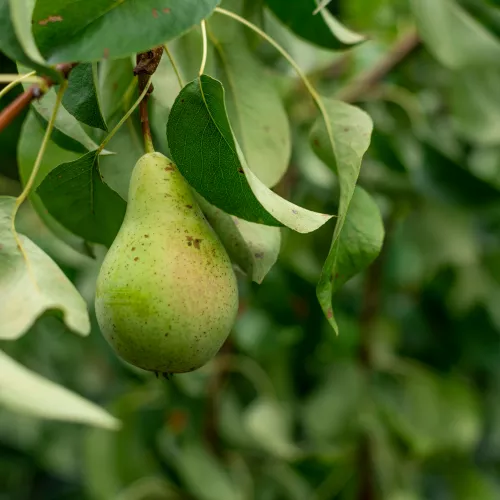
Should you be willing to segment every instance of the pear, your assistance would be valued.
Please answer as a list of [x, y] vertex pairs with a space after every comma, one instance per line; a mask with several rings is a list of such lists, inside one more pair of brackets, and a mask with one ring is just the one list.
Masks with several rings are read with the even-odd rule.
[[216, 354], [226, 339], [234, 323], [238, 307], [237, 282], [227, 253], [196, 202], [192, 191], [172, 161], [159, 153], [148, 153], [139, 159], [132, 172], [126, 216], [117, 236], [105, 258], [97, 280], [95, 305], [97, 318], [103, 335], [123, 360], [143, 369], [166, 374], [192, 371], [202, 366]]

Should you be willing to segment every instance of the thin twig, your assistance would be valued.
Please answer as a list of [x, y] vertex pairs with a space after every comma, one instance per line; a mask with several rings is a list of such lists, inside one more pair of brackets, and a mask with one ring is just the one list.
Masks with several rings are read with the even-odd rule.
[[[6, 88], [12, 88], [11, 86], [17, 85], [19, 83], [23, 81], [27, 83], [41, 83], [43, 78], [35, 76], [37, 71], [33, 71], [25, 74], [0, 74], [0, 84], [8, 84]], [[2, 88], [2, 92], [6, 91]]]
[[148, 88], [148, 90], [144, 95], [139, 105], [139, 111], [145, 148], [146, 153], [154, 152], [154, 148], [149, 121], [148, 104], [148, 99], [150, 94], [153, 90], [153, 86], [149, 84], [151, 77], [156, 70], [161, 60], [163, 53], [163, 46], [159, 46], [146, 52], [137, 54], [137, 64], [134, 70], [134, 74], [138, 76], [138, 86], [139, 93], [143, 94], [145, 89]]
[[202, 59], [199, 71], [199, 76], [201, 76], [204, 72], [207, 59], [208, 49], [207, 35], [206, 24], [204, 20], [201, 22], [202, 42], [203, 42], [202, 49]]
[[125, 114], [115, 126], [112, 130], [104, 139], [101, 143], [98, 149], [98, 153], [102, 152], [105, 147], [120, 128], [126, 121], [143, 100], [149, 90], [150, 86], [151, 77], [149, 77], [148, 81], [139, 97], [132, 106]]
[[340, 100], [348, 102], [356, 102], [380, 82], [389, 73], [420, 45], [420, 39], [416, 30], [412, 28], [398, 40], [384, 57], [371, 68], [359, 75], [355, 80], [339, 91], [336, 97]]
[[[0, 113], [0, 132], [14, 120], [31, 102], [40, 98], [57, 82], [47, 77], [42, 77], [43, 82], [41, 83], [30, 86], [24, 93], [20, 95], [5, 108]], [[70, 72], [76, 64], [74, 63], [64, 63], [56, 66], [56, 70], [62, 74], [66, 79]]]
[[27, 198], [33, 186], [38, 173], [54, 126], [58, 111], [62, 101], [63, 96], [68, 84], [67, 80], [64, 80], [60, 87], [54, 107], [49, 121], [39, 150], [34, 164], [28, 180], [21, 194], [16, 198], [11, 217], [11, 230], [17, 246], [25, 261], [31, 279], [35, 287], [38, 287], [31, 265], [15, 227], [15, 221], [18, 210], [21, 205]]
[[164, 48], [164, 49], [168, 57], [172, 67], [176, 75], [181, 90], [184, 86], [183, 80], [178, 67], [174, 59], [172, 54], [169, 49], [167, 45], [165, 43]]

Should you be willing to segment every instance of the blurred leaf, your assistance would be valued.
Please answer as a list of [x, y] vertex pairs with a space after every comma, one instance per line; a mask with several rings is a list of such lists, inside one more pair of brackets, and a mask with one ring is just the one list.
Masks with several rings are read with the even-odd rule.
[[291, 440], [291, 421], [290, 414], [278, 401], [267, 398], [261, 398], [254, 401], [246, 411], [244, 417], [245, 425], [258, 444], [265, 450], [273, 455], [286, 460], [290, 460], [300, 455], [300, 451]]
[[200, 197], [198, 201], [206, 217], [224, 245], [232, 261], [236, 263], [254, 282], [261, 283], [267, 274], [276, 262], [279, 254], [281, 242], [281, 233], [279, 228], [252, 223], [227, 214]]
[[117, 2], [113, 0], [88, 0], [85, 4], [80, 3], [76, 9], [72, 0], [47, 0], [37, 3], [33, 15], [33, 30], [36, 41], [43, 55], [51, 62], [90, 62], [108, 58], [115, 59], [147, 50], [177, 37], [209, 15], [218, 4], [220, 0], [144, 0], [140, 2]]
[[210, 39], [214, 45], [217, 58], [217, 74], [225, 90], [225, 99], [230, 123], [250, 169], [268, 187], [273, 187], [281, 178], [287, 170], [291, 151], [290, 126], [281, 98], [271, 76], [253, 55], [245, 42], [244, 34], [241, 29], [227, 31], [227, 20], [221, 16], [210, 23], [209, 28]]
[[96, 64], [89, 64], [80, 64], [73, 68], [68, 79], [69, 84], [64, 94], [62, 102], [64, 106], [78, 121], [90, 126], [107, 131], [107, 126], [102, 115], [100, 107], [99, 97], [97, 93], [97, 68]]
[[234, 138], [227, 116], [224, 103], [224, 90], [220, 82], [206, 75], [202, 76], [185, 86], [177, 98], [171, 111], [167, 127], [167, 134], [171, 154], [179, 169], [187, 180], [207, 201], [230, 214], [252, 222], [275, 226], [281, 223], [299, 232], [310, 232], [324, 224], [330, 217], [297, 206], [280, 197], [264, 185], [247, 166], [237, 143]]
[[100, 175], [98, 162], [99, 152], [95, 150], [88, 153], [74, 161], [61, 164], [50, 172], [44, 179], [38, 188], [37, 192], [50, 214], [70, 231], [90, 241], [103, 244], [109, 247], [113, 241], [121, 225], [125, 214], [126, 204], [124, 200], [103, 181]]
[[500, 41], [493, 36], [485, 27], [473, 18], [454, 0], [411, 0], [411, 4], [417, 23], [420, 35], [431, 53], [445, 66], [455, 69], [485, 65], [497, 65], [500, 57]]
[[198, 442], [192, 441], [184, 445], [176, 458], [175, 465], [184, 483], [190, 492], [199, 500], [243, 500], [241, 492], [233, 482], [216, 457], [212, 455]]
[[458, 131], [468, 140], [483, 145], [492, 145], [500, 143], [500, 105], [496, 100], [497, 90], [500, 86], [500, 69], [490, 66], [472, 71], [466, 70], [455, 72], [451, 90], [451, 101], [454, 121]]
[[46, 379], [27, 369], [0, 351], [0, 370], [2, 374], [0, 381], [0, 403], [15, 411], [30, 414], [42, 418], [59, 420], [82, 423], [114, 430], [119, 428], [119, 422], [104, 410], [74, 393]]
[[457, 500], [468, 500], [474, 498], [482, 500], [496, 500], [500, 494], [500, 488], [497, 482], [494, 478], [490, 478], [475, 468], [470, 467], [469, 469], [461, 468], [454, 473], [449, 475], [449, 480], [453, 494], [453, 498]]
[[453, 201], [471, 208], [478, 209], [496, 203], [500, 198], [500, 188], [495, 187], [474, 175], [461, 163], [452, 159], [444, 154], [436, 147], [428, 143], [423, 143], [424, 154], [422, 159], [421, 170], [416, 173], [417, 179], [426, 195], [432, 194], [447, 201]]
[[[332, 136], [330, 137], [322, 117], [318, 118], [311, 132], [311, 142], [316, 153], [338, 176], [340, 188], [339, 210], [331, 247], [317, 286], [317, 296], [323, 311], [334, 330], [338, 333], [338, 328], [332, 308], [332, 294], [345, 280], [337, 283], [337, 261], [341, 256], [343, 263], [354, 258], [354, 254], [358, 254], [358, 262], [351, 267], [347, 274], [351, 276], [361, 270], [358, 265], [365, 265], [377, 255], [383, 237], [381, 220], [376, 206], [370, 198], [359, 193], [355, 205], [355, 210], [351, 215], [349, 211], [361, 165], [363, 155], [368, 148], [373, 125], [369, 116], [358, 108], [339, 101], [323, 98], [324, 107], [330, 124]], [[349, 235], [346, 240], [341, 236], [347, 218], [349, 218]]]
[[11, 59], [36, 70], [42, 75], [46, 75], [57, 81], [61, 81], [61, 75], [56, 71], [46, 64], [44, 60], [38, 51], [31, 34], [31, 15], [34, 5], [34, 0], [0, 0], [0, 51], [4, 52], [7, 56]]
[[3, 298], [0, 304], [0, 338], [13, 340], [24, 334], [40, 315], [47, 311], [54, 310], [61, 314], [66, 325], [78, 334], [87, 335], [90, 331], [89, 319], [85, 302], [71, 283], [49, 256], [23, 235], [18, 235], [23, 248], [21, 252], [11, 230], [12, 215], [15, 203], [15, 198], [1, 196], [0, 201], [0, 294]]
[[[61, 224], [48, 213], [39, 196], [36, 192], [36, 189], [49, 172], [59, 164], [70, 161], [74, 161], [78, 158], [77, 154], [63, 149], [58, 146], [52, 141], [49, 140], [31, 191], [29, 194], [29, 199], [33, 207], [46, 226], [56, 236], [74, 249], [83, 254], [88, 254], [89, 252], [84, 240], [76, 236], [63, 227]], [[33, 168], [41, 144], [43, 139], [44, 132], [33, 113], [29, 113], [23, 125], [18, 148], [18, 154], [17, 158], [19, 166], [19, 172], [22, 183], [26, 185]]]
[[334, 294], [342, 285], [362, 270], [369, 266], [381, 251], [384, 237], [384, 227], [379, 208], [371, 196], [358, 185], [354, 192], [344, 225], [338, 241], [335, 258], [327, 260], [323, 269], [323, 275], [327, 276], [331, 284], [326, 286]]
[[307, 0], [295, 1], [291, 3], [286, 0], [266, 0], [267, 5], [278, 18], [291, 30], [300, 37], [310, 42], [325, 48], [332, 49], [341, 49], [347, 46], [360, 43], [365, 40], [365, 37], [349, 30], [338, 21], [325, 9], [320, 10], [316, 15], [314, 12], [318, 6], [316, 0]]
[[426, 457], [440, 451], [456, 450], [462, 452], [466, 452], [476, 445], [480, 435], [481, 425], [478, 406], [475, 396], [463, 382], [450, 378], [440, 378], [424, 368], [405, 364], [400, 374], [387, 379], [385, 383], [375, 387], [375, 393], [381, 408], [392, 427], [411, 447], [417, 456]]
[[308, 437], [315, 442], [322, 443], [326, 440], [332, 440], [346, 437], [346, 431], [357, 426], [356, 417], [360, 409], [364, 394], [364, 386], [361, 374], [356, 366], [350, 363], [342, 363], [335, 366], [320, 386], [306, 399], [303, 410], [303, 421], [305, 430]]

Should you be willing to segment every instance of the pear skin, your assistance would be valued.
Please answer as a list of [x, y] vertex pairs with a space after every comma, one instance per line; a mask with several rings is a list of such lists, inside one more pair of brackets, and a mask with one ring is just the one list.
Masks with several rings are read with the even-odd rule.
[[126, 215], [118, 234], [104, 260], [97, 280], [95, 306], [97, 318], [103, 335], [118, 354], [129, 363], [146, 370], [164, 373], [179, 373], [192, 371], [202, 366], [216, 354], [226, 339], [234, 323], [238, 307], [237, 283], [229, 257], [198, 205], [189, 186], [172, 161], [159, 153], [148, 153], [139, 159], [132, 173]]

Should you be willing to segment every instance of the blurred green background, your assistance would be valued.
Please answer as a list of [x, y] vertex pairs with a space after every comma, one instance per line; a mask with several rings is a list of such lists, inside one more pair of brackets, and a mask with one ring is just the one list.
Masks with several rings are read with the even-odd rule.
[[[415, 43], [402, 61], [354, 98], [374, 119], [375, 132], [361, 171], [360, 184], [374, 195], [385, 217], [386, 239], [382, 255], [365, 273], [351, 280], [334, 299], [340, 334], [337, 338], [322, 315], [314, 288], [331, 241], [332, 222], [313, 234], [300, 235], [284, 229], [280, 260], [260, 286], [240, 278], [241, 308], [235, 329], [218, 357], [203, 369], [165, 381], [120, 363], [102, 337], [95, 322], [90, 338], [68, 335], [59, 319], [43, 316], [26, 336], [15, 342], [0, 342], [0, 348], [27, 367], [104, 406], [124, 423], [121, 431], [115, 433], [74, 424], [42, 421], [0, 409], [0, 500], [112, 499], [129, 500], [276, 500], [385, 499], [488, 500], [500, 497], [500, 69], [489, 63], [466, 69], [448, 63], [447, 43], [459, 51], [465, 31], [450, 32], [444, 20], [440, 19], [443, 45]], [[414, 37], [415, 18], [406, 0], [341, 0], [328, 6], [346, 25], [369, 36], [369, 41], [346, 53], [326, 52], [296, 40], [269, 16], [266, 28], [289, 50], [324, 95], [349, 95], [358, 79], [386, 59], [395, 46]], [[278, 189], [297, 204], [328, 213], [336, 213], [336, 179], [308, 148], [308, 131], [317, 114], [302, 85], [273, 51], [252, 39], [257, 52], [273, 72], [287, 104], [295, 144], [290, 170]], [[27, 204], [20, 213], [19, 228], [54, 258], [93, 307], [94, 284], [103, 252], [94, 260], [78, 254], [51, 235]], [[0, 135], [0, 195], [20, 192], [15, 155], [23, 116]], [[463, 0], [453, 3], [500, 44], [500, 12], [493, 1]], [[15, 65], [2, 55], [1, 73], [15, 72]], [[17, 94], [12, 92], [0, 102], [2, 107]]]

